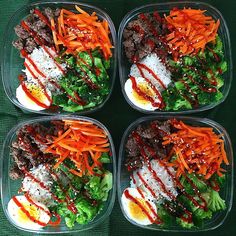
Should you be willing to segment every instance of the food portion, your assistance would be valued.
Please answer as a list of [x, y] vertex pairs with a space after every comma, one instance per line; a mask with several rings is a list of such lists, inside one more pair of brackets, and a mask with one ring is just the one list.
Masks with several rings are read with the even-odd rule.
[[137, 19], [131, 20], [126, 26], [123, 32], [123, 46], [124, 52], [130, 64], [130, 70], [129, 77], [124, 86], [125, 93], [132, 104], [139, 108], [149, 111], [161, 110], [164, 111], [175, 111], [196, 109], [200, 107], [216, 103], [223, 98], [222, 89], [224, 84], [223, 75], [227, 70], [227, 64], [224, 58], [223, 44], [219, 35], [220, 19], [216, 20], [209, 16], [205, 10], [188, 8], [180, 9], [174, 8], [164, 15], [160, 15], [156, 10], [152, 13], [142, 13], [138, 15]]
[[21, 179], [21, 185], [17, 196], [12, 196], [7, 209], [10, 217], [17, 226], [33, 230], [48, 226], [56, 226], [65, 223], [67, 227], [72, 228], [77, 224], [87, 224], [93, 220], [102, 210], [108, 198], [113, 185], [113, 176], [109, 169], [109, 165], [112, 161], [112, 150], [111, 150], [108, 136], [104, 130], [92, 122], [83, 120], [55, 120], [48, 123], [37, 123], [25, 125], [17, 131], [16, 139], [11, 146], [11, 153], [13, 160], [12, 168], [9, 173], [10, 177], [13, 181]]
[[75, 5], [75, 11], [71, 12], [63, 8], [57, 9], [46, 8], [41, 10], [37, 8], [31, 10], [30, 15], [15, 27], [15, 32], [18, 37], [12, 45], [20, 51], [20, 55], [24, 60], [24, 68], [19, 76], [20, 85], [16, 90], [16, 97], [21, 105], [28, 109], [38, 111], [48, 109], [52, 111], [56, 111], [63, 110], [69, 112], [74, 112], [88, 110], [102, 104], [110, 92], [111, 80], [110, 82], [109, 70], [111, 66], [112, 54], [112, 46], [108, 22], [99, 18], [94, 11], [91, 15]]
[[143, 122], [133, 129], [127, 138], [125, 145], [125, 154], [124, 167], [129, 174], [130, 178], [130, 184], [123, 191], [121, 199], [121, 203], [126, 216], [135, 223], [141, 225], [148, 225], [155, 224], [161, 227], [167, 228], [173, 226], [178, 226], [186, 229], [195, 228], [200, 228], [218, 212], [226, 210], [227, 207], [225, 201], [221, 196], [221, 191], [224, 187], [225, 178], [226, 178], [224, 166], [229, 165], [224, 146], [224, 141], [221, 134], [216, 134], [212, 127], [201, 127], [189, 125], [179, 120], [173, 119], [163, 121], [156, 120]]

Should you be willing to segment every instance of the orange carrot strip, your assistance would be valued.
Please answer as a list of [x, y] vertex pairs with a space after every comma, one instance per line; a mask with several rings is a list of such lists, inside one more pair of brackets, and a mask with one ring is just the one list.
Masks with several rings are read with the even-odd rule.
[[[56, 32], [54, 31], [52, 31], [53, 39], [57, 52], [59, 52], [58, 42], [57, 39]], [[52, 17], [50, 22], [52, 27], [55, 28], [55, 23], [53, 18]]]
[[53, 168], [55, 168], [55, 169], [59, 167], [59, 166], [68, 156], [70, 152], [69, 150], [65, 152], [61, 157], [61, 158], [58, 159], [56, 164], [55, 164]]

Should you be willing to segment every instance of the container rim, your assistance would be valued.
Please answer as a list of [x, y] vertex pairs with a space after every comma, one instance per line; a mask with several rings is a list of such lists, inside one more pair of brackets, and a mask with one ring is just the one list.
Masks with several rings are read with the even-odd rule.
[[[203, 2], [199, 1], [176, 1], [172, 2], [166, 1], [168, 2], [157, 3], [153, 3], [140, 6], [135, 8], [127, 13], [123, 18], [119, 26], [118, 31], [118, 65], [119, 75], [122, 93], [127, 103], [134, 109], [144, 114], [163, 115], [161, 114], [170, 115], [176, 114], [177, 115], [188, 114], [192, 114], [204, 111], [209, 110], [219, 105], [225, 101], [228, 96], [231, 87], [233, 76], [233, 61], [232, 57], [231, 46], [230, 33], [228, 28], [227, 23], [222, 14], [217, 8], [208, 3]], [[121, 65], [122, 57], [122, 37], [124, 29], [128, 21], [134, 14], [136, 12], [142, 9], [150, 7], [163, 6], [169, 5], [184, 4], [194, 4], [195, 6], [200, 5], [206, 6], [215, 12], [219, 15], [220, 19], [226, 33], [228, 48], [229, 48], [228, 53], [228, 57], [227, 57], [229, 61], [228, 66], [228, 71], [229, 77], [227, 77], [228, 83], [228, 87], [225, 93], [223, 98], [219, 101], [215, 103], [202, 106], [196, 109], [187, 110], [173, 111], [162, 111], [158, 110], [154, 111], [148, 111], [138, 107], [133, 104], [128, 98], [125, 92], [124, 87], [122, 75], [123, 70]]]
[[[126, 129], [121, 139], [121, 142], [118, 154], [118, 159], [117, 182], [117, 194], [118, 200], [122, 213], [127, 220], [132, 224], [136, 226], [147, 230], [167, 232], [200, 232], [213, 230], [221, 226], [225, 221], [232, 208], [234, 190], [233, 192], [234, 180], [234, 169], [233, 150], [231, 140], [229, 135], [224, 127], [215, 121], [207, 118], [203, 118], [187, 116], [182, 116], [176, 115], [178, 116], [166, 115], [153, 115], [151, 116], [147, 116], [139, 118], [132, 122]], [[202, 229], [201, 228], [193, 230], [194, 229], [185, 230], [187, 229], [174, 229], [168, 230], [170, 229], [156, 228], [148, 228], [136, 223], [128, 218], [123, 208], [121, 200], [122, 193], [121, 188], [121, 174], [123, 151], [126, 139], [130, 132], [141, 123], [150, 121], [155, 120], [167, 120], [173, 118], [179, 120], [193, 122], [197, 122], [200, 124], [204, 124], [213, 128], [223, 133], [225, 138], [225, 142], [228, 143], [229, 153], [227, 153], [231, 163], [230, 166], [230, 176], [229, 176], [231, 184], [230, 185], [230, 200], [227, 206], [227, 211], [224, 216], [221, 222], [210, 228]]]
[[[114, 206], [116, 194], [116, 188], [117, 184], [116, 183], [117, 179], [116, 160], [116, 154], [114, 145], [112, 137], [106, 126], [99, 121], [95, 119], [88, 117], [83, 116], [67, 115], [56, 115], [52, 116], [37, 117], [30, 119], [26, 119], [22, 121], [13, 127], [8, 133], [4, 141], [3, 146], [1, 153], [0, 160], [0, 182], [1, 198], [2, 208], [4, 212], [5, 216], [11, 225], [20, 230], [27, 232], [45, 234], [54, 234], [73, 233], [85, 231], [91, 229], [100, 224], [107, 218], [108, 218], [111, 213]], [[4, 206], [4, 202], [3, 198], [5, 195], [3, 191], [3, 178], [2, 180], [3, 172], [3, 159], [5, 151], [6, 146], [9, 142], [12, 137], [20, 127], [22, 127], [27, 124], [32, 124], [37, 122], [41, 123], [53, 120], [64, 120], [62, 119], [82, 120], [91, 122], [95, 124], [104, 130], [107, 134], [109, 140], [110, 146], [112, 153], [112, 176], [113, 183], [110, 202], [108, 203], [107, 208], [104, 212], [102, 216], [97, 219], [92, 221], [85, 225], [85, 229], [77, 229], [71, 230], [67, 229], [63, 231], [59, 231], [37, 230], [26, 229], [17, 225], [10, 219], [8, 215], [7, 210]]]
[[[4, 91], [8, 98], [12, 103], [23, 111], [30, 113], [45, 115], [49, 115], [63, 114], [68, 115], [72, 114], [85, 115], [93, 113], [100, 110], [107, 102], [110, 98], [114, 89], [115, 79], [116, 79], [117, 65], [117, 34], [116, 29], [112, 20], [110, 16], [103, 10], [99, 7], [82, 2], [70, 1], [56, 0], [58, 1], [40, 1], [38, 0], [29, 4], [25, 4], [14, 12], [9, 19], [5, 28], [3, 35], [8, 35], [9, 28], [12, 22], [20, 12], [33, 7], [39, 6], [45, 4], [72, 4], [90, 8], [94, 10], [96, 13], [103, 14], [108, 22], [110, 30], [111, 37], [114, 45], [113, 50], [113, 55], [111, 58], [113, 61], [113, 70], [110, 76], [110, 89], [109, 93], [102, 103], [89, 110], [82, 111], [78, 111], [73, 113], [60, 110], [57, 113], [53, 112], [43, 112], [47, 110], [38, 111], [26, 108], [22, 105], [14, 100], [12, 98], [8, 92], [7, 85], [4, 78], [5, 67], [6, 61], [4, 60], [4, 56], [0, 57], [1, 70], [1, 74]], [[7, 41], [4, 39], [1, 48], [3, 55], [6, 48]]]

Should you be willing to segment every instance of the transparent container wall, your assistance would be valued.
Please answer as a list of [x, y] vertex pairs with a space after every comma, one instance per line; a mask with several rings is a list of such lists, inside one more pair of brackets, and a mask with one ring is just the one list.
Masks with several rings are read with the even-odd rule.
[[77, 5], [90, 14], [95, 11], [100, 20], [107, 20], [110, 30], [110, 36], [111, 42], [114, 47], [112, 50], [111, 66], [108, 72], [110, 79], [110, 91], [103, 103], [93, 108], [79, 112], [75, 112], [78, 114], [87, 114], [101, 109], [109, 98], [112, 92], [115, 80], [117, 63], [116, 46], [116, 31], [113, 23], [110, 17], [103, 11], [97, 7], [77, 2], [52, 2], [47, 1], [47, 2], [42, 1], [37, 3], [33, 3], [23, 7], [16, 11], [9, 21], [5, 31], [4, 38], [2, 56], [2, 78], [4, 87], [6, 94], [13, 104], [14, 104], [20, 108], [24, 111], [31, 112], [48, 115], [51, 114], [63, 113], [68, 114], [68, 112], [63, 111], [59, 109], [55, 111], [46, 110], [40, 111], [36, 111], [28, 109], [19, 103], [16, 97], [16, 89], [19, 85], [18, 75], [22, 72], [24, 60], [20, 56], [20, 52], [12, 46], [12, 41], [14, 41], [17, 37], [13, 28], [29, 15], [31, 9], [38, 7], [41, 9], [44, 8], [49, 7], [54, 9], [59, 8], [64, 8], [75, 12], [75, 4]]
[[[128, 13], [123, 19], [120, 25], [118, 35], [118, 59], [120, 80], [122, 91], [125, 98], [129, 105], [140, 112], [152, 114], [184, 114], [198, 112], [210, 109], [218, 105], [223, 102], [226, 98], [229, 92], [231, 86], [233, 66], [232, 64], [231, 49], [229, 33], [227, 25], [223, 17], [219, 11], [215, 8], [210, 5], [205, 3], [195, 2], [183, 2], [173, 2], [159, 3], [147, 5], [137, 8]], [[223, 44], [225, 59], [228, 65], [228, 70], [223, 74], [224, 84], [222, 91], [223, 95], [222, 99], [216, 103], [208, 104], [210, 105], [200, 106], [196, 109], [177, 111], [162, 111], [158, 110], [154, 111], [147, 111], [136, 106], [130, 101], [125, 92], [124, 87], [125, 83], [128, 78], [130, 71], [131, 63], [129, 63], [126, 57], [123, 45], [123, 32], [127, 25], [130, 21], [135, 20], [140, 13], [152, 13], [157, 10], [161, 15], [169, 13], [174, 7], [181, 9], [190, 7], [192, 8], [206, 10], [206, 14], [212, 16], [214, 20], [220, 19], [220, 26], [218, 30], [218, 33], [222, 40]]]
[[126, 156], [125, 147], [128, 137], [131, 132], [136, 129], [139, 124], [144, 123], [148, 123], [154, 120], [164, 121], [174, 117], [166, 116], [153, 116], [151, 117], [144, 117], [137, 120], [130, 125], [125, 132], [122, 139], [119, 152], [118, 172], [117, 183], [118, 198], [122, 211], [124, 215], [131, 223], [135, 225], [146, 229], [163, 231], [180, 232], [191, 232], [211, 230], [217, 228], [223, 223], [232, 207], [233, 195], [233, 155], [231, 142], [229, 137], [225, 129], [214, 121], [204, 118], [205, 119], [197, 118], [176, 116], [176, 120], [181, 120], [189, 125], [207, 127], [212, 127], [216, 134], [223, 134], [222, 138], [224, 141], [226, 154], [229, 161], [230, 165], [224, 167], [226, 170], [226, 177], [225, 186], [221, 189], [220, 193], [221, 197], [225, 200], [227, 208], [225, 211], [219, 212], [215, 214], [213, 212], [213, 217], [209, 220], [204, 220], [204, 225], [200, 228], [187, 230], [180, 227], [181, 226], [174, 225], [167, 228], [163, 228], [155, 224], [151, 225], [145, 226], [140, 225], [133, 221], [128, 218], [125, 212], [121, 203], [121, 197], [124, 190], [125, 189], [130, 186], [130, 174], [124, 164]]
[[[92, 228], [99, 224], [109, 216], [112, 210], [114, 203], [115, 199], [116, 185], [116, 158], [114, 146], [111, 135], [104, 125], [97, 121], [93, 119], [85, 117], [81, 117], [67, 116], [57, 115], [59, 116], [51, 116], [39, 118], [32, 119], [21, 123], [14, 127], [8, 134], [4, 142], [0, 165], [1, 165], [0, 171], [1, 177], [1, 194], [2, 204], [4, 212], [10, 223], [21, 230], [36, 233], [46, 233], [44, 234], [53, 233], [57, 233], [55, 234], [64, 233], [70, 233], [82, 231]], [[17, 226], [10, 218], [7, 210], [7, 206], [10, 199], [15, 195], [20, 195], [17, 193], [21, 185], [21, 180], [14, 181], [9, 178], [9, 171], [11, 167], [12, 162], [12, 158], [10, 152], [10, 147], [12, 143], [16, 138], [16, 132], [23, 126], [29, 124], [37, 123], [44, 124], [49, 124], [50, 121], [55, 120], [61, 120], [63, 119], [82, 120], [86, 121], [90, 121], [95, 124], [101, 128], [106, 132], [109, 139], [110, 147], [112, 154], [112, 164], [105, 164], [105, 168], [109, 170], [113, 175], [113, 188], [110, 190], [108, 200], [105, 202], [103, 210], [96, 216], [94, 220], [85, 225], [80, 225], [76, 223], [75, 226], [71, 229], [68, 228], [63, 221], [58, 227], [48, 226], [38, 230], [28, 230]]]

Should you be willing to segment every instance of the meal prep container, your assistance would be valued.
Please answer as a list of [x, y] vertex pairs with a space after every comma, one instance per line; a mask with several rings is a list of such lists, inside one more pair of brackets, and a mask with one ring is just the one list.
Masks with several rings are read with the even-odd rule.
[[13, 47], [12, 43], [17, 37], [14, 31], [14, 27], [18, 24], [29, 15], [31, 9], [38, 7], [41, 8], [49, 7], [54, 9], [62, 7], [68, 10], [75, 11], [75, 5], [77, 5], [90, 14], [95, 11], [100, 19], [108, 20], [107, 21], [109, 25], [111, 42], [114, 47], [112, 50], [111, 66], [108, 72], [110, 79], [110, 91], [105, 100], [99, 105], [93, 108], [82, 111], [75, 112], [78, 114], [88, 114], [98, 110], [102, 108], [111, 95], [114, 85], [115, 80], [117, 63], [116, 46], [116, 31], [113, 23], [110, 17], [102, 10], [94, 6], [84, 3], [75, 2], [71, 1], [42, 1], [33, 3], [26, 5], [15, 12], [8, 22], [4, 35], [1, 66], [2, 74], [2, 79], [5, 92], [10, 101], [24, 111], [28, 112], [32, 112], [41, 114], [50, 115], [61, 113], [67, 114], [70, 112], [63, 111], [60, 109], [51, 111], [47, 110], [37, 111], [26, 108], [17, 100], [16, 95], [16, 89], [19, 85], [18, 75], [19, 75], [24, 67], [23, 64], [24, 60], [20, 56], [20, 52]]
[[[18, 229], [34, 233], [51, 234], [69, 233], [73, 233], [90, 229], [94, 227], [99, 224], [107, 218], [110, 214], [114, 205], [116, 188], [116, 157], [115, 150], [112, 138], [109, 132], [105, 126], [98, 121], [94, 119], [86, 117], [74, 116], [56, 115], [58, 116], [50, 116], [31, 119], [20, 123], [11, 129], [6, 137], [3, 147], [2, 154], [0, 162], [0, 169], [1, 191], [1, 199], [4, 213], [11, 224], [18, 228]], [[113, 174], [113, 187], [109, 193], [108, 200], [104, 203], [104, 207], [102, 211], [94, 218], [94, 220], [85, 225], [80, 225], [76, 222], [75, 225], [72, 229], [67, 228], [66, 224], [62, 221], [60, 225], [55, 227], [51, 226], [47, 226], [38, 230], [33, 230], [25, 229], [16, 225], [9, 216], [7, 208], [8, 203], [11, 198], [16, 195], [21, 185], [21, 180], [11, 180], [8, 173], [11, 167], [13, 161], [10, 152], [10, 147], [12, 143], [16, 138], [16, 132], [23, 126], [35, 123], [39, 123], [43, 124], [48, 123], [53, 120], [61, 120], [64, 119], [69, 119], [76, 120], [89, 121], [93, 123], [104, 130], [109, 138], [110, 148], [112, 155], [112, 163], [108, 164], [105, 164], [107, 169]]]
[[221, 189], [220, 194], [225, 201], [227, 207], [225, 211], [214, 213], [210, 220], [204, 220], [204, 223], [202, 227], [197, 229], [191, 229], [187, 230], [176, 225], [169, 227], [161, 227], [154, 224], [145, 226], [137, 224], [137, 223], [130, 219], [129, 219], [124, 210], [121, 201], [121, 197], [125, 188], [130, 187], [130, 172], [128, 172], [125, 166], [125, 160], [126, 156], [125, 147], [129, 135], [132, 131], [136, 129], [139, 124], [144, 123], [150, 122], [154, 120], [163, 121], [173, 118], [173, 116], [150, 116], [148, 117], [143, 117], [133, 122], [126, 130], [123, 135], [121, 142], [119, 153], [118, 165], [117, 186], [118, 198], [121, 209], [124, 215], [128, 221], [135, 225], [146, 229], [163, 231], [176, 232], [194, 232], [212, 230], [222, 225], [230, 211], [232, 206], [233, 196], [233, 154], [232, 145], [229, 136], [226, 131], [222, 126], [215, 122], [209, 119], [205, 118], [184, 117], [180, 116], [174, 117], [178, 120], [181, 120], [187, 124], [195, 126], [212, 127], [216, 134], [223, 134], [222, 138], [224, 141], [226, 154], [230, 164], [224, 167], [226, 171], [226, 177], [225, 186]]
[[[158, 3], [146, 5], [136, 8], [128, 13], [123, 19], [120, 25], [118, 35], [118, 61], [120, 81], [123, 94], [126, 100], [130, 106], [139, 111], [143, 113], [152, 114], [186, 114], [198, 112], [210, 109], [218, 105], [223, 102], [226, 98], [230, 90], [233, 73], [233, 67], [231, 53], [231, 47], [229, 31], [226, 22], [223, 17], [219, 10], [206, 3], [198, 2], [178, 1], [180, 2], [172, 2]], [[130, 101], [125, 92], [124, 87], [125, 83], [128, 78], [130, 71], [131, 65], [126, 57], [123, 45], [123, 34], [124, 30], [130, 21], [135, 20], [140, 13], [152, 13], [157, 10], [161, 15], [169, 13], [171, 9], [176, 7], [180, 9], [187, 8], [192, 8], [206, 10], [206, 14], [212, 16], [214, 20], [220, 19], [220, 26], [218, 30], [218, 33], [221, 38], [223, 45], [224, 52], [226, 63], [227, 61], [228, 70], [223, 74], [224, 84], [223, 88], [221, 90], [223, 97], [220, 101], [208, 105], [200, 106], [196, 109], [175, 111], [162, 111], [158, 110], [154, 111], [148, 111], [143, 109], [136, 106]]]

